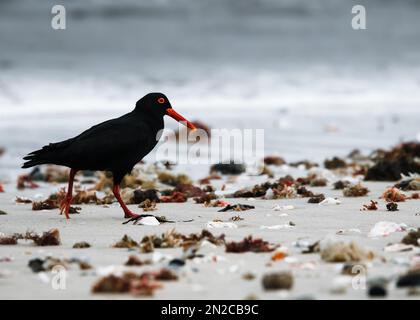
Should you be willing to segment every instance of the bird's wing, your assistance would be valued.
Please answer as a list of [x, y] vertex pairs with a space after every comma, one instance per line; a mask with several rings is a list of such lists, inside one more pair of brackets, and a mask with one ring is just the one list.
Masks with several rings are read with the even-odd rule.
[[151, 143], [149, 134], [143, 134], [151, 129], [146, 127], [144, 128], [137, 124], [123, 119], [119, 118], [98, 125], [91, 128], [76, 137], [65, 146], [61, 155], [61, 159], [64, 163], [70, 159], [75, 163], [77, 169], [77, 164], [82, 162], [86, 165], [93, 167], [98, 164], [107, 167], [113, 164], [117, 164], [120, 162], [127, 162], [134, 161], [131, 157], [144, 157], [140, 153], [141, 149], [147, 149], [147, 146]]
[[29, 165], [34, 164], [50, 163], [68, 166], [74, 168], [99, 170], [104, 169], [108, 169], [113, 166], [126, 166], [132, 162], [135, 163], [137, 158], [142, 158], [141, 149], [150, 151], [147, 146], [152, 142], [147, 140], [151, 137], [143, 132], [150, 130], [148, 127], [140, 127], [140, 124], [130, 121], [130, 113], [119, 118], [106, 121], [94, 126], [75, 137], [67, 140], [56, 143], [52, 143], [39, 150], [33, 152], [23, 159], [28, 160]]

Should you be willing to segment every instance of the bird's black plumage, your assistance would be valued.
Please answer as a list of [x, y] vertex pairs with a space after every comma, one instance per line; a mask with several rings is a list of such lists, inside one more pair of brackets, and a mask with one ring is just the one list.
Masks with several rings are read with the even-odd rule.
[[65, 213], [67, 219], [69, 216], [69, 211], [72, 199], [73, 180], [78, 170], [106, 170], [112, 172], [114, 185], [112, 191], [123, 210], [126, 218], [142, 218], [142, 215], [138, 215], [130, 211], [124, 203], [120, 194], [120, 183], [125, 174], [129, 173], [135, 165], [155, 147], [160, 137], [160, 130], [164, 128], [163, 116], [168, 115], [178, 121], [182, 122], [191, 129], [195, 129], [194, 125], [173, 110], [166, 96], [161, 93], [150, 93], [138, 101], [134, 110], [118, 118], [106, 121], [90, 128], [74, 138], [44, 146], [43, 148], [30, 153], [24, 158], [25, 162], [22, 167], [27, 168], [43, 164], [54, 164], [70, 167], [70, 171], [67, 195], [60, 205], [61, 213]]
[[94, 126], [73, 138], [44, 146], [42, 149], [34, 151], [24, 157], [25, 162], [22, 168], [27, 168], [42, 164], [53, 164], [66, 166], [78, 170], [104, 170], [111, 171], [114, 176], [114, 183], [119, 183], [125, 174], [131, 171], [134, 165], [150, 152], [158, 142], [158, 133], [164, 126], [163, 118], [167, 108], [172, 108], [166, 96], [160, 93], [150, 93], [138, 101], [134, 110], [118, 118], [106, 121]]

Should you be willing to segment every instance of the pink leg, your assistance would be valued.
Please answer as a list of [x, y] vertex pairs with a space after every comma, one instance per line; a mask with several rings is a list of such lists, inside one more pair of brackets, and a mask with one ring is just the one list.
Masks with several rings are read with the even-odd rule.
[[69, 211], [72, 199], [72, 194], [73, 184], [74, 178], [78, 170], [72, 169], [70, 171], [68, 187], [67, 194], [65, 198], [63, 200], [60, 205], [60, 214], [63, 214], [63, 212], [68, 220], [69, 218]]
[[124, 212], [124, 218], [136, 218], [142, 216], [137, 214], [136, 214], [129, 210], [125, 203], [123, 201], [120, 194], [120, 186], [118, 185], [114, 185], [113, 188], [113, 193], [116, 198], [118, 201]]

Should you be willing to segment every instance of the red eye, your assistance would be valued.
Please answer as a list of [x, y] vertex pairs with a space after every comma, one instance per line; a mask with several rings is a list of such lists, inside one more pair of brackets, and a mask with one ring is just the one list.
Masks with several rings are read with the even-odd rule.
[[165, 99], [162, 97], [157, 100], [158, 102], [158, 103], [162, 104], [165, 103]]

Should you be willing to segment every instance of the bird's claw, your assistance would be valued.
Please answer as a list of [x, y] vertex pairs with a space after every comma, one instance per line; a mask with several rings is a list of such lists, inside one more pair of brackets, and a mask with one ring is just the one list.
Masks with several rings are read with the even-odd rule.
[[62, 214], [64, 213], [66, 217], [66, 219], [70, 219], [69, 214], [71, 202], [71, 198], [67, 198], [66, 196], [65, 200], [64, 198], [60, 204], [60, 214]]

